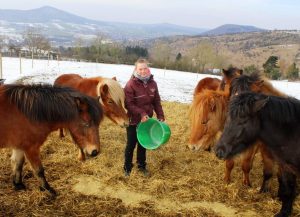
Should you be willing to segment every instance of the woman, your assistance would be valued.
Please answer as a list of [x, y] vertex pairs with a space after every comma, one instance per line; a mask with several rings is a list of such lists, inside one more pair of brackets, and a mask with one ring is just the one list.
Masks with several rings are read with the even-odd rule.
[[159, 121], [164, 121], [164, 115], [161, 104], [161, 101], [156, 82], [153, 79], [153, 75], [151, 75], [150, 70], [148, 66], [148, 61], [145, 59], [138, 59], [135, 64], [135, 68], [132, 76], [126, 85], [124, 89], [125, 93], [125, 106], [128, 111], [129, 121], [129, 127], [127, 127], [127, 144], [125, 150], [125, 159], [124, 166], [125, 176], [129, 176], [131, 172], [133, 166], [132, 162], [134, 149], [137, 143], [137, 163], [139, 171], [143, 173], [146, 177], [150, 174], [146, 168], [146, 149], [140, 145], [137, 139], [136, 130], [138, 122], [145, 122], [148, 118], [153, 116], [153, 109], [155, 112], [157, 117]]

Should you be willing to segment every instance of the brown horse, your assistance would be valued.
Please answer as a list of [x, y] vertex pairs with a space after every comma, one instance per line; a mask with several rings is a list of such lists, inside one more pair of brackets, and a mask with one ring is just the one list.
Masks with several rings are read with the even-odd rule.
[[[219, 125], [215, 124], [215, 120], [218, 124], [220, 120], [222, 124], [225, 120], [224, 109], [224, 101], [229, 99], [225, 94], [229, 95], [229, 87], [228, 85], [232, 79], [242, 74], [243, 70], [233, 67], [232, 67], [227, 70], [223, 68], [223, 77], [222, 81], [216, 78], [207, 77], [199, 81], [194, 91], [194, 96], [189, 112], [191, 130], [188, 147], [193, 150], [200, 150], [198, 149], [208, 150], [214, 145], [218, 136], [217, 132], [223, 129], [223, 125]], [[220, 103], [220, 107], [217, 107], [221, 110], [215, 111], [216, 108], [213, 104], [217, 102]], [[214, 101], [213, 97], [222, 98], [222, 101]], [[224, 92], [220, 92], [203, 91], [206, 90], [221, 90]], [[209, 112], [211, 110], [212, 114]]]
[[229, 95], [223, 91], [203, 90], [202, 92], [195, 95], [192, 104], [190, 108], [189, 114], [191, 126], [191, 132], [189, 142], [189, 148], [193, 150], [210, 150], [210, 148], [214, 146], [218, 138], [218, 132], [222, 131], [225, 120], [226, 114], [227, 102], [229, 98]]
[[221, 85], [221, 80], [217, 78], [206, 77], [206, 78], [201, 79], [198, 83], [195, 89], [194, 90], [194, 96], [206, 89], [212, 90], [216, 90], [219, 89], [220, 83]]
[[[229, 92], [231, 81], [237, 77], [241, 76], [243, 71], [236, 68], [230, 68], [227, 70], [223, 70], [223, 79], [219, 88], [225, 91], [208, 91], [200, 93], [194, 98], [190, 112], [190, 116], [192, 124], [192, 128], [189, 147], [196, 150], [200, 148], [207, 150], [214, 146], [220, 134], [224, 127], [226, 113], [230, 92]], [[253, 163], [254, 157], [258, 150], [261, 152], [264, 166], [264, 180], [260, 191], [268, 191], [267, 181], [272, 176], [273, 162], [271, 155], [264, 146], [258, 143], [240, 155], [242, 163], [243, 176], [243, 184], [250, 186], [250, 181], [249, 174]], [[268, 93], [281, 94], [266, 80], [258, 77], [254, 79], [253, 75], [253, 80], [251, 83], [251, 89], [255, 91], [262, 91]], [[226, 183], [230, 183], [230, 175], [234, 165], [234, 158], [230, 159], [226, 159], [226, 167], [224, 179]], [[199, 144], [193, 146], [190, 144]]]
[[[258, 72], [253, 72], [250, 76], [244, 75], [233, 79], [229, 86], [231, 96], [237, 95], [243, 92], [247, 91], [260, 92], [269, 95], [279, 96], [286, 97], [286, 95], [275, 88], [273, 86], [267, 79], [261, 76]], [[272, 176], [273, 172], [274, 162], [272, 155], [265, 145], [259, 141], [257, 143], [245, 151], [242, 155], [244, 159], [243, 162], [243, 168], [244, 172], [248, 170], [248, 177], [252, 166], [253, 161], [255, 154], [259, 151], [261, 154], [263, 162], [263, 177], [264, 175], [263, 181], [260, 192], [268, 191], [268, 181]], [[233, 159], [226, 159], [226, 168], [225, 179], [228, 183], [230, 180], [230, 173], [234, 166], [234, 163]], [[249, 176], [246, 180], [249, 180], [245, 184], [251, 185], [250, 184]]]
[[111, 79], [109, 78], [100, 77], [88, 78], [84, 78], [77, 74], [64, 74], [55, 79], [54, 85], [59, 86], [65, 86], [73, 88], [81, 92], [93, 97], [99, 97], [100, 104], [103, 108], [105, 116], [106, 116], [112, 121], [122, 127], [126, 127], [128, 124], [128, 119], [124, 105], [125, 94], [121, 85], [117, 82], [115, 77]]
[[12, 159], [13, 177], [13, 183], [16, 189], [24, 189], [25, 187], [22, 181], [22, 171], [25, 155], [40, 182], [41, 186], [41, 190], [46, 190], [55, 195], [55, 190], [50, 186], [46, 180], [40, 157], [40, 148], [50, 133], [62, 127], [68, 129], [74, 141], [78, 146], [82, 154], [94, 157], [99, 153], [100, 145], [99, 132], [98, 128], [103, 115], [98, 102], [93, 98], [82, 94], [69, 88], [55, 87], [47, 85], [34, 85], [30, 86], [16, 85], [1, 85], [0, 90], [0, 148], [9, 148], [13, 149]]

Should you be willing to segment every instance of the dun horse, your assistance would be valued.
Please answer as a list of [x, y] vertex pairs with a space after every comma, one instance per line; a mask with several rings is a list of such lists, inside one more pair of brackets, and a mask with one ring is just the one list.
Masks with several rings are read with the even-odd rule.
[[300, 133], [300, 101], [293, 98], [285, 98], [260, 94], [249, 92], [245, 92], [233, 97], [230, 103], [229, 113], [222, 136], [216, 146], [216, 154], [218, 158], [227, 159], [235, 155], [252, 146], [257, 140], [261, 140], [268, 148], [279, 162], [282, 170], [279, 177], [279, 186], [278, 195], [282, 203], [281, 211], [275, 216], [289, 216], [292, 210], [292, 206], [296, 195], [296, 175], [300, 175]]
[[65, 86], [73, 88], [81, 92], [93, 97], [99, 97], [100, 104], [103, 108], [105, 116], [106, 116], [112, 121], [122, 127], [126, 127], [128, 124], [128, 119], [124, 105], [125, 94], [121, 85], [117, 82], [115, 77], [111, 79], [109, 78], [100, 77], [88, 78], [84, 78], [77, 74], [64, 74], [55, 79], [54, 85], [61, 86]]
[[12, 85], [0, 85], [0, 148], [9, 148], [13, 149], [12, 159], [13, 177], [13, 183], [16, 189], [24, 189], [25, 187], [22, 181], [22, 171], [25, 155], [40, 182], [42, 190], [46, 190], [55, 196], [55, 190], [50, 186], [46, 180], [40, 157], [40, 148], [50, 133], [55, 130], [62, 127], [68, 129], [74, 141], [79, 146], [81, 155], [96, 156], [99, 152], [100, 144], [98, 127], [103, 115], [97, 100], [73, 90], [69, 88], [36, 85], [32, 86]]

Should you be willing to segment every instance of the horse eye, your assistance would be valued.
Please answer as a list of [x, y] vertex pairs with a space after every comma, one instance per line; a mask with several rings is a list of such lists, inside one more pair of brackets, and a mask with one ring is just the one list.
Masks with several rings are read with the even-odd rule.
[[108, 104], [112, 104], [113, 102], [114, 101], [110, 100], [109, 99]]
[[90, 123], [86, 121], [83, 121], [82, 124], [83, 127], [89, 128], [90, 127]]
[[202, 125], [206, 125], [208, 122], [208, 120], [204, 121], [201, 122]]

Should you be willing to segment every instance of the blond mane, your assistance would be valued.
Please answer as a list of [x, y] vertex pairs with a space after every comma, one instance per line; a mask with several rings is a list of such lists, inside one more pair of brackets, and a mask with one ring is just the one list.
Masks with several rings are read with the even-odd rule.
[[214, 141], [212, 141], [216, 133], [223, 128], [225, 120], [226, 113], [227, 107], [227, 103], [229, 95], [223, 91], [203, 90], [202, 92], [195, 95], [191, 106], [189, 112], [189, 116], [191, 125], [190, 144], [195, 144], [200, 141], [200, 146], [205, 149], [209, 146], [213, 145]]
[[124, 105], [125, 100], [125, 96], [124, 91], [119, 82], [113, 79], [109, 78], [97, 77], [97, 80], [99, 80], [99, 82], [97, 86], [97, 95], [100, 96], [100, 87], [104, 84], [106, 84], [108, 86], [108, 90], [111, 97], [114, 102], [119, 106], [123, 106], [121, 107], [125, 109], [125, 103]]

